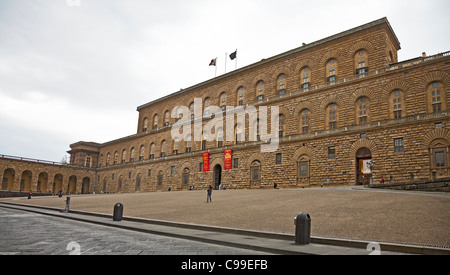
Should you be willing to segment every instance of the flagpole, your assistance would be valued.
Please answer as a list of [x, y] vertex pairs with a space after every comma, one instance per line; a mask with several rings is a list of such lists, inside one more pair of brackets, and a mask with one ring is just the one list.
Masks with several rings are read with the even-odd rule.
[[215, 63], [216, 61], [215, 68], [215, 77], [217, 77], [217, 57], [216, 59]]
[[236, 50], [236, 56], [235, 60], [236, 58], [235, 65], [235, 71], [237, 68], [237, 48]]
[[225, 54], [225, 73], [226, 75], [227, 67], [227, 57], [228, 57], [226, 52]]

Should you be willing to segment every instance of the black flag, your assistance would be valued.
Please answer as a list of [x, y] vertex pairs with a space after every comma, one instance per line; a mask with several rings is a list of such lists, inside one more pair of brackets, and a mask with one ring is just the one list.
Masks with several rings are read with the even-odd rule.
[[229, 55], [231, 56], [229, 56], [231, 60], [234, 60], [237, 56], [237, 50], [233, 53]]

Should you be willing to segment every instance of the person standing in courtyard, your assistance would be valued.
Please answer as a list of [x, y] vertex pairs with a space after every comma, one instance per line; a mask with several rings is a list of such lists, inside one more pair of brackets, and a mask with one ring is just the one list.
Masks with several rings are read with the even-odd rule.
[[212, 187], [210, 184], [209, 187], [207, 190], [207, 203], [210, 202], [212, 202], [211, 198], [212, 194]]

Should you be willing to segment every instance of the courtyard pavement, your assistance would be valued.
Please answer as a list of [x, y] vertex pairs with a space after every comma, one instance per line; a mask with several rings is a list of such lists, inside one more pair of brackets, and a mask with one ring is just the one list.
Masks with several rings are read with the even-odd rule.
[[[186, 223], [271, 232], [294, 234], [294, 219], [300, 212], [308, 212], [311, 217], [311, 235], [381, 242], [388, 242], [414, 244], [423, 244], [450, 247], [450, 193], [436, 193], [372, 190], [361, 187], [333, 187], [328, 188], [261, 190], [217, 190], [213, 191], [211, 204], [206, 202], [206, 191], [160, 192], [150, 193], [71, 195], [71, 210], [112, 214], [115, 203], [122, 203], [124, 207], [124, 216], [145, 218]], [[23, 198], [0, 199], [0, 201], [52, 207], [64, 209], [66, 195], [62, 198], [54, 197], [35, 197], [30, 200]]]

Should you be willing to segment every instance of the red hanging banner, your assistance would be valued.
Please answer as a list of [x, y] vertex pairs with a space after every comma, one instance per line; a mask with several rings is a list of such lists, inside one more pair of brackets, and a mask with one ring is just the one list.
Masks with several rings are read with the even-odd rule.
[[202, 154], [203, 160], [203, 172], [208, 172], [209, 170], [209, 152], [207, 152]]
[[232, 149], [226, 149], [224, 152], [224, 169], [227, 170], [232, 169]]

